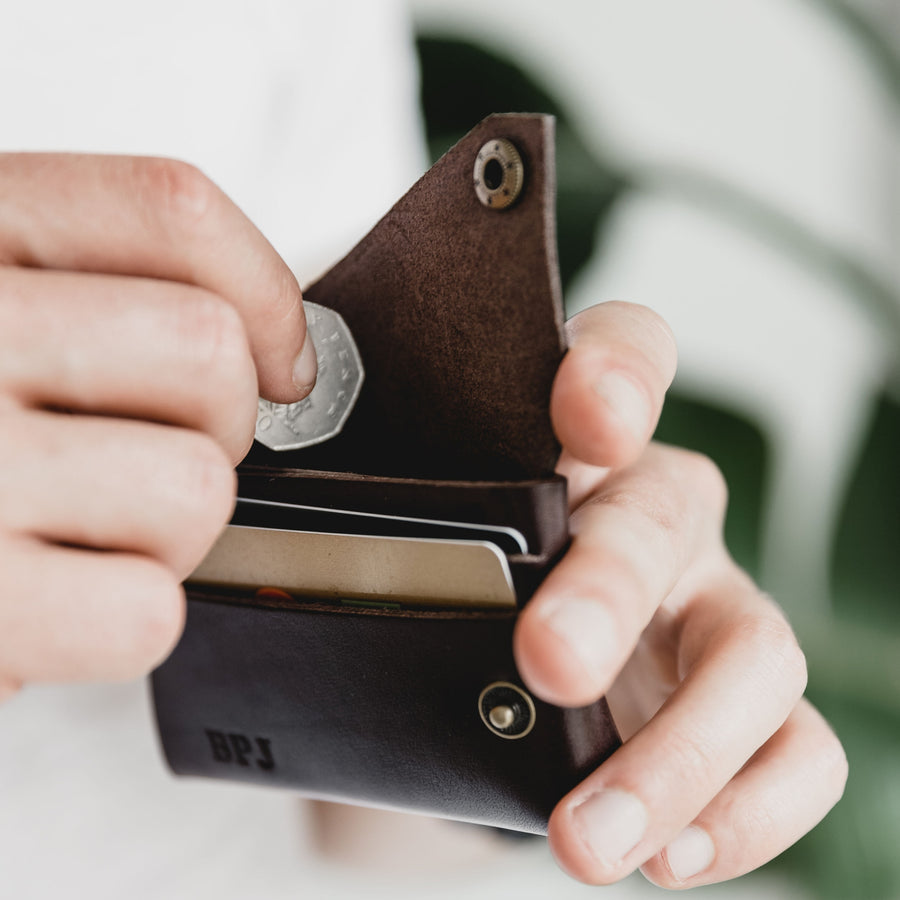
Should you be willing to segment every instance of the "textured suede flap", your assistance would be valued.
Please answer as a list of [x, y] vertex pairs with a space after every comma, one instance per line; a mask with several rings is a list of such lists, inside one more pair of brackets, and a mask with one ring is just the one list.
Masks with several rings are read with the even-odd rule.
[[[261, 465], [408, 477], [481, 480], [514, 480], [551, 476], [559, 451], [549, 420], [549, 399], [553, 378], [564, 351], [563, 320], [556, 259], [553, 119], [536, 115], [497, 115], [487, 118], [437, 162], [343, 260], [304, 293], [307, 299], [340, 311], [355, 336], [367, 373], [361, 397], [342, 434], [318, 447], [278, 454], [256, 444], [247, 462]], [[484, 143], [501, 137], [512, 142], [524, 162], [524, 186], [516, 203], [505, 210], [487, 208], [476, 196], [472, 178], [476, 157]]]

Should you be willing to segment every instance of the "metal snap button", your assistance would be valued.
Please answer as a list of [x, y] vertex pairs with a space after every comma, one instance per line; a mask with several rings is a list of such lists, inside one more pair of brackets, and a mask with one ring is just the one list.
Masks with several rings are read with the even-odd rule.
[[523, 690], [510, 682], [495, 682], [484, 689], [479, 696], [478, 705], [480, 717], [488, 729], [499, 737], [507, 739], [518, 739], [526, 736], [534, 727], [536, 715], [533, 699]]
[[521, 157], [513, 144], [508, 139], [498, 138], [489, 141], [483, 145], [476, 156], [473, 177], [476, 194], [483, 205], [492, 209], [503, 210], [513, 204], [522, 190], [524, 179], [524, 167]]

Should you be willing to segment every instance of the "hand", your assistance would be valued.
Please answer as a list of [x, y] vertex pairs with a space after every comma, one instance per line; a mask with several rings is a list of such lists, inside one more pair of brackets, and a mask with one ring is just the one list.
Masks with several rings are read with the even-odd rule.
[[258, 392], [283, 403], [304, 397], [315, 380], [316, 358], [306, 333], [300, 290], [290, 271], [259, 232], [211, 182], [187, 164], [157, 159], [22, 154], [0, 156], [0, 695], [8, 695], [26, 681], [129, 678], [149, 670], [165, 656], [179, 635], [185, 606], [180, 581], [196, 566], [230, 516], [235, 488], [233, 467], [252, 443]]
[[848, 769], [842, 748], [823, 718], [802, 697], [806, 682], [805, 659], [781, 611], [730, 558], [721, 539], [727, 488], [713, 463], [694, 453], [657, 445], [646, 447], [675, 367], [674, 341], [665, 325], [646, 308], [605, 303], [571, 322], [571, 348], [558, 373], [552, 400], [553, 422], [565, 449], [559, 467], [570, 483], [572, 546], [521, 615], [516, 634], [516, 657], [523, 679], [538, 696], [563, 706], [586, 705], [606, 693], [625, 745], [557, 805], [549, 825], [550, 847], [561, 866], [574, 877], [590, 883], [612, 883], [639, 867], [651, 881], [668, 888], [690, 887], [737, 877], [773, 858], [817, 823], [841, 796]]

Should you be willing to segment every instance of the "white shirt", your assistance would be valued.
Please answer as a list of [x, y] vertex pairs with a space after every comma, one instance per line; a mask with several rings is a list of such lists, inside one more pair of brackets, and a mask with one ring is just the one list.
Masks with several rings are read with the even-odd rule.
[[[416, 104], [417, 82], [409, 25], [400, 2], [334, 2], [161, 0], [141, 5], [117, 0], [31, 0], [5, 4], [0, 21], [0, 150], [66, 150], [180, 157], [200, 167], [244, 209], [306, 283], [347, 251], [416, 179], [425, 166]], [[303, 806], [288, 793], [174, 778], [167, 771], [157, 742], [146, 682], [122, 685], [31, 686], [0, 708], [0, 897], [18, 898], [277, 898], [304, 894], [314, 862], [304, 848]]]

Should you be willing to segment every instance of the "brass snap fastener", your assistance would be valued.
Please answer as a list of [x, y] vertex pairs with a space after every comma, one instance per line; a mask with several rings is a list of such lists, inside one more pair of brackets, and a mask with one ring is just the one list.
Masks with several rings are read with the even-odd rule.
[[479, 151], [476, 157], [473, 175], [475, 190], [479, 200], [484, 206], [499, 210], [509, 207], [518, 197], [522, 189], [524, 178], [524, 167], [521, 157], [513, 144], [507, 139], [498, 138], [485, 143]]
[[536, 714], [533, 700], [524, 690], [508, 682], [495, 682], [484, 689], [479, 696], [478, 705], [480, 717], [488, 729], [499, 737], [507, 739], [518, 739], [526, 736], [534, 726]]

